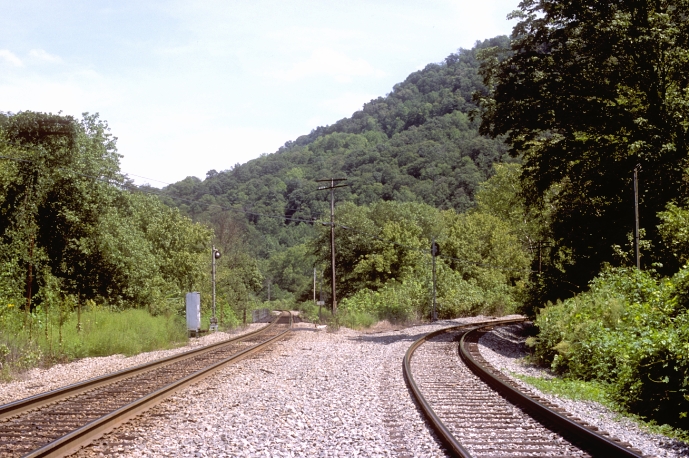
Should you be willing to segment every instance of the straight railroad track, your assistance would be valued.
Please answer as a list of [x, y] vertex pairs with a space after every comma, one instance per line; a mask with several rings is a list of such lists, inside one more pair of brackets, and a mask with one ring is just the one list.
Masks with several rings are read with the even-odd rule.
[[285, 337], [292, 327], [292, 313], [283, 312], [273, 322], [258, 330], [239, 337], [103, 376], [0, 406], [0, 458], [29, 457], [61, 457], [73, 452], [160, 402], [174, 392], [211, 374], [230, 362], [235, 362], [262, 350], [275, 341]]
[[643, 457], [640, 451], [609, 436], [541, 398], [534, 392], [524, 391], [484, 360], [478, 351], [478, 339], [497, 325], [513, 324], [522, 320], [503, 320], [448, 328], [428, 334], [412, 344], [404, 358], [403, 371], [409, 388], [429, 423], [451, 455], [463, 458], [572, 457]]

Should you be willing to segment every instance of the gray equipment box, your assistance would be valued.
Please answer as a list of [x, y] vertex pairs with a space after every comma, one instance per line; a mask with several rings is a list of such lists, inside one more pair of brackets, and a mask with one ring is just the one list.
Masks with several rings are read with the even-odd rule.
[[190, 292], [186, 294], [186, 315], [187, 327], [189, 335], [195, 337], [199, 336], [201, 325], [200, 302], [200, 292]]

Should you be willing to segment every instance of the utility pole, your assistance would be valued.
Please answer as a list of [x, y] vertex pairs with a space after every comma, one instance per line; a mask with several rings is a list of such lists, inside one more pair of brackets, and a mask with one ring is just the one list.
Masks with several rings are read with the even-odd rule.
[[436, 256], [438, 253], [438, 247], [435, 241], [435, 237], [433, 237], [431, 246], [432, 262], [432, 288], [433, 292], [432, 303], [432, 312], [431, 321], [437, 321], [436, 300]]
[[335, 235], [334, 231], [335, 227], [334, 220], [334, 188], [345, 187], [348, 185], [337, 185], [334, 183], [341, 181], [346, 181], [346, 178], [330, 178], [332, 179], [316, 180], [318, 182], [329, 182], [331, 186], [319, 186], [317, 190], [324, 190], [329, 189], [331, 192], [331, 220], [330, 224], [331, 230], [331, 262], [332, 284], [332, 298], [331, 309], [333, 314], [335, 314], [337, 310], [336, 289], [336, 275], [335, 252]]
[[634, 169], [633, 174], [634, 199], [635, 215], [635, 233], [634, 237], [635, 243], [634, 242], [635, 248], [636, 266], [639, 271], [640, 269], [640, 240], [639, 219], [638, 196], [638, 173], [641, 169], [641, 165], [637, 164]]
[[319, 324], [322, 320], [322, 312], [321, 308], [324, 303], [323, 294], [323, 273], [321, 272], [320, 286], [319, 291], [319, 303], [318, 301], [319, 309], [318, 315], [319, 319]]
[[216, 260], [220, 258], [221, 254], [213, 245], [212, 248], [212, 316], [210, 320], [209, 330], [214, 333], [218, 328], [218, 324], [216, 316]]

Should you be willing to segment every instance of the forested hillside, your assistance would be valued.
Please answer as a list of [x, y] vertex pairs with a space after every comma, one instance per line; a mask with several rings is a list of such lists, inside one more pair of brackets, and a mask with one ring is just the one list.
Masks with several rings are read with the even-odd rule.
[[204, 182], [191, 177], [165, 188], [168, 196], [203, 201], [192, 205], [180, 199], [175, 203], [194, 218], [206, 211], [206, 202], [305, 219], [322, 217], [324, 196], [316, 191], [315, 179], [335, 177], [347, 177], [350, 188], [340, 191], [337, 200], [348, 200], [361, 205], [387, 200], [424, 202], [440, 208], [451, 208], [462, 211], [472, 207], [478, 183], [490, 176], [493, 163], [503, 158], [506, 150], [502, 141], [478, 136], [478, 122], [471, 121], [469, 114], [476, 107], [472, 99], [474, 92], [485, 90], [478, 72], [477, 52], [483, 48], [496, 46], [507, 49], [510, 41], [504, 36], [484, 41], [471, 50], [462, 50], [447, 57], [443, 63], [429, 65], [395, 86], [391, 93], [365, 104], [362, 110], [330, 126], [316, 128], [309, 134], [288, 142], [276, 152], [220, 172], [209, 171]]
[[[463, 212], [475, 206], [475, 195], [479, 185], [493, 174], [493, 163], [509, 159], [503, 141], [478, 135], [478, 121], [469, 116], [476, 107], [473, 93], [485, 91], [479, 72], [478, 52], [482, 49], [496, 47], [505, 51], [510, 45], [505, 36], [483, 41], [470, 50], [461, 49], [440, 63], [427, 65], [424, 69], [413, 73], [384, 97], [373, 100], [351, 116], [326, 127], [318, 127], [309, 134], [288, 142], [276, 152], [220, 172], [211, 170], [204, 181], [191, 177], [164, 188], [165, 203], [176, 206], [197, 221], [209, 221], [217, 227], [218, 218], [230, 219], [243, 228], [241, 246], [250, 246], [249, 253], [265, 260], [262, 270], [267, 280], [262, 293], [267, 298], [267, 282], [273, 282], [273, 298], [284, 289], [298, 295], [308, 290], [310, 270], [313, 266], [312, 248], [296, 248], [317, 234], [315, 228], [298, 221], [329, 220], [329, 192], [317, 190], [317, 180], [334, 177], [347, 178], [346, 186], [335, 191], [337, 203], [348, 202], [361, 206], [386, 201], [425, 203], [440, 209], [452, 209]], [[286, 250], [296, 250], [301, 254], [298, 261], [284, 259]], [[230, 208], [235, 209], [222, 218], [217, 215]], [[293, 274], [286, 277], [285, 268]]]

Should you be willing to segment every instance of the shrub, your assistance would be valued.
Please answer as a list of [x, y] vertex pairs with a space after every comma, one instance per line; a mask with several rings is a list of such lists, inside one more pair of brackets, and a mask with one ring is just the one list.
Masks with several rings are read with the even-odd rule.
[[588, 292], [540, 310], [535, 321], [539, 331], [538, 337], [529, 341], [534, 350], [534, 356], [540, 363], [550, 365], [554, 371], [575, 379], [603, 381], [609, 385], [614, 398], [629, 411], [656, 421], [689, 430], [689, 314], [681, 299], [687, 295], [689, 268], [685, 268], [671, 279], [655, 279], [651, 273], [622, 269], [606, 271], [594, 280]]

